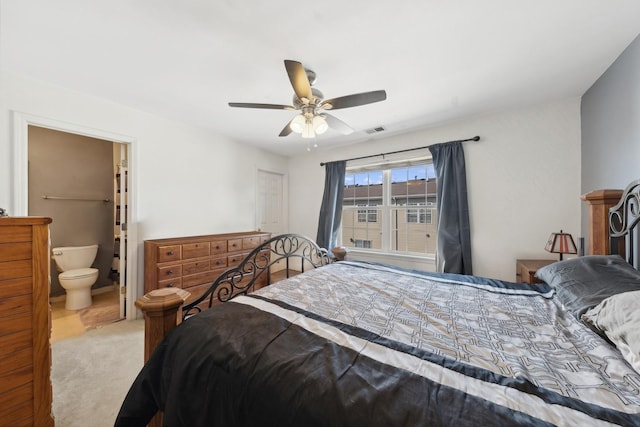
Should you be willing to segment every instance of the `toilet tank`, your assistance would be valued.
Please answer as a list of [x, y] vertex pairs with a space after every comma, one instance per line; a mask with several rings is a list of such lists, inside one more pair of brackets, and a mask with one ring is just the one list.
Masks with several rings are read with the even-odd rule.
[[53, 258], [61, 271], [66, 271], [83, 268], [89, 268], [93, 263], [97, 254], [98, 248], [98, 244], [93, 245], [72, 247], [57, 247], [52, 249]]

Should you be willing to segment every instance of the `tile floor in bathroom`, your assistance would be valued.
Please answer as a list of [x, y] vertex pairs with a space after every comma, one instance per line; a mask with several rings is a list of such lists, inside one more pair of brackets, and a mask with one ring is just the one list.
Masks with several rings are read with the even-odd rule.
[[[116, 312], [119, 308], [119, 296], [117, 286], [107, 292], [99, 293], [93, 296], [93, 303], [89, 308], [82, 310], [65, 310], [65, 300], [51, 302], [51, 322], [52, 320], [51, 341], [53, 342], [57, 340], [82, 335], [86, 330], [96, 326], [93, 319], [99, 316], [92, 316], [92, 312], [98, 314], [104, 313], [106, 309], [111, 312]], [[118, 319], [110, 319], [111, 322]]]

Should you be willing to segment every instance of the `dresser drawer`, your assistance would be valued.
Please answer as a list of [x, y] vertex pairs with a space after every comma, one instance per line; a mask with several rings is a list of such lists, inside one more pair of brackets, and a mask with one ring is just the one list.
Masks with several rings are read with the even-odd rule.
[[214, 271], [207, 271], [207, 272], [195, 274], [187, 276], [183, 276], [182, 281], [182, 285], [183, 289], [187, 289], [197, 285], [207, 284], [211, 284], [218, 276], [220, 272]]
[[248, 237], [243, 239], [242, 244], [242, 249], [247, 250], [253, 249], [257, 247], [263, 242], [261, 242], [261, 238], [260, 236], [257, 236], [253, 237]]
[[209, 256], [210, 252], [210, 246], [209, 242], [197, 242], [199, 243], [183, 244], [182, 247], [182, 259], [187, 259], [201, 257]]
[[157, 258], [158, 262], [162, 263], [163, 262], [181, 260], [181, 245], [172, 245], [170, 246], [159, 246], [157, 249]]
[[[26, 349], [31, 348], [32, 342], [32, 336], [30, 328], [16, 333], [5, 335], [0, 337], [0, 360], [4, 361], [7, 356], [13, 353]], [[28, 364], [32, 358], [27, 358], [27, 362]]]
[[227, 242], [227, 248], [228, 252], [233, 252], [242, 250], [242, 245], [243, 239], [229, 239]]
[[23, 242], [19, 243], [10, 243], [0, 244], [0, 260], [5, 261], [11, 261], [29, 259], [32, 257], [32, 246], [31, 242]]
[[210, 242], [211, 251], [211, 255], [222, 254], [226, 253], [227, 251], [227, 241], [225, 240], [216, 240]]
[[32, 282], [31, 277], [22, 277], [20, 278], [2, 281], [0, 284], [0, 299], [9, 298], [21, 295], [30, 295], [33, 290], [33, 286]]
[[235, 266], [241, 262], [248, 253], [248, 252], [244, 253], [240, 253], [227, 256], [227, 263], [228, 267], [232, 267]]
[[217, 256], [219, 257], [214, 257], [210, 259], [210, 265], [211, 269], [215, 269], [228, 267], [227, 266], [227, 257], [225, 256]]
[[208, 271], [210, 267], [210, 263], [209, 259], [201, 260], [182, 264], [182, 274], [187, 275], [199, 273], [206, 271]]
[[170, 280], [176, 278], [180, 278], [182, 274], [182, 264], [175, 264], [168, 266], [158, 267], [158, 281]]
[[[9, 313], [14, 314], [26, 312], [31, 313], [32, 311], [32, 295], [28, 294], [26, 295], [12, 296], [14, 297], [0, 299], [0, 313]], [[0, 314], [0, 319], [2, 316]]]
[[178, 277], [171, 279], [162, 281], [158, 281], [156, 289], [166, 288], [167, 287], [171, 287], [182, 288], [182, 279]]
[[0, 280], [4, 280], [15, 279], [23, 277], [31, 277], [33, 269], [31, 258], [26, 260], [21, 260], [6, 262], [0, 262]]
[[[32, 325], [33, 312], [22, 312], [20, 313], [12, 313], [9, 315], [2, 317], [2, 321], [0, 323], [0, 336], [6, 336], [15, 333], [31, 329]], [[0, 381], [1, 385], [4, 381]], [[2, 378], [1, 374], [0, 378]]]
[[31, 227], [29, 227], [18, 225], [3, 225], [2, 232], [0, 235], [0, 243], [28, 242], [32, 242], [32, 231]]

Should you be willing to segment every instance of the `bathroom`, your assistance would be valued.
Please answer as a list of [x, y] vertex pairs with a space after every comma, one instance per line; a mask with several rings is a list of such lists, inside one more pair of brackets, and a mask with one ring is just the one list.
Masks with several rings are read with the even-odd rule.
[[[120, 244], [120, 209], [117, 201], [120, 193], [126, 198], [126, 179], [121, 180], [120, 176], [127, 176], [120, 156], [127, 154], [123, 144], [35, 126], [29, 126], [28, 135], [28, 215], [52, 217], [54, 222], [50, 225], [51, 248], [98, 245], [97, 255], [90, 267], [97, 268], [99, 272], [95, 282], [90, 288], [93, 302], [102, 294], [110, 294], [110, 304], [115, 305], [111, 310], [117, 312], [117, 319], [124, 315], [118, 295], [118, 270], [122, 267], [119, 262]], [[60, 282], [56, 261], [51, 260], [51, 285], [50, 298], [52, 303], [66, 300], [67, 293]], [[74, 303], [70, 310], [80, 310], [84, 304]], [[119, 193], [120, 181], [123, 187]], [[83, 300], [74, 296], [77, 301]]]

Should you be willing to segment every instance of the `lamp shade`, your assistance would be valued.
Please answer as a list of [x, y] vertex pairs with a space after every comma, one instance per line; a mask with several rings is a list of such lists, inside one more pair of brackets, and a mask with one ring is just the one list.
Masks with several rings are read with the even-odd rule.
[[545, 250], [552, 253], [556, 253], [560, 254], [560, 260], [564, 259], [563, 258], [563, 254], [577, 254], [576, 245], [570, 233], [564, 233], [561, 229], [559, 233], [554, 232], [550, 235], [546, 245]]
[[304, 115], [300, 114], [295, 117], [290, 123], [290, 127], [294, 132], [298, 133], [302, 133], [303, 130], [305, 125], [306, 119]]
[[318, 115], [313, 118], [313, 124], [314, 130], [316, 134], [322, 134], [328, 130], [328, 125], [324, 117]]

